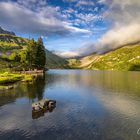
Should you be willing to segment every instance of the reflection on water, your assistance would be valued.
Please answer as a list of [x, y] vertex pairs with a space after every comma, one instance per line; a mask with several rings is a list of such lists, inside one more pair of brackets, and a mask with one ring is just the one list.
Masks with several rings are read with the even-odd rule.
[[[62, 70], [51, 70], [47, 72], [45, 77], [38, 77], [37, 81], [32, 84], [24, 83], [19, 83], [16, 88], [8, 91], [0, 91], [0, 139], [4, 140], [9, 139], [38, 139], [77, 140], [138, 140], [140, 139], [140, 137], [137, 133], [137, 131], [140, 127], [140, 72], [125, 72], [103, 71]], [[35, 102], [45, 98], [53, 99], [57, 101], [57, 107], [53, 112], [53, 109], [51, 113], [47, 112], [39, 112], [35, 115], [32, 111], [31, 105]]]
[[15, 102], [16, 100], [16, 99], [25, 97], [29, 99], [29, 101], [33, 102], [35, 99], [35, 101], [37, 100], [41, 100], [43, 98], [43, 94], [45, 87], [45, 77], [43, 76], [38, 76], [36, 80], [33, 84], [31, 83], [19, 83], [15, 86], [18, 87], [10, 90], [0, 91], [0, 106], [4, 105], [8, 103]]

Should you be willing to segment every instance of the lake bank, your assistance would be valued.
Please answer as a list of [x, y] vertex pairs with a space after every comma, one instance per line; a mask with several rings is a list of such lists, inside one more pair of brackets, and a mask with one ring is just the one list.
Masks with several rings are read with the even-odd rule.
[[0, 73], [0, 90], [6, 90], [14, 88], [13, 84], [20, 81], [23, 82], [33, 82], [37, 76], [39, 74], [43, 74], [43, 70], [39, 70], [41, 71], [30, 71], [14, 72], [8, 72]]

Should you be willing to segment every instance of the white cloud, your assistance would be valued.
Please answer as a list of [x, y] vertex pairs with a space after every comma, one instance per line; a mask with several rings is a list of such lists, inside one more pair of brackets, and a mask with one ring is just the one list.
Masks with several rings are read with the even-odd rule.
[[102, 4], [106, 3], [107, 0], [99, 0], [96, 2], [101, 4], [104, 3]]
[[96, 52], [100, 53], [114, 49], [118, 47], [120, 47], [126, 44], [133, 43], [139, 41], [140, 41], [140, 15], [139, 11], [140, 7], [140, 1], [138, 0], [122, 0], [121, 2], [117, 0], [108, 1], [104, 0], [99, 2], [106, 2], [106, 5], [107, 3], [109, 7], [108, 10], [104, 13], [104, 17], [112, 22], [112, 27], [110, 27], [110, 29], [98, 39], [96, 43], [91, 43], [86, 45], [86, 50], [84, 45], [84, 47], [80, 49], [79, 54], [79, 55], [83, 54], [87, 54], [92, 52]]
[[107, 18], [109, 18], [113, 21], [113, 25], [111, 29], [98, 40], [97, 46], [103, 48], [103, 46], [105, 51], [106, 47], [108, 49], [110, 49], [122, 46], [122, 45], [133, 42], [140, 41], [140, 16], [139, 12], [140, 6], [140, 1], [136, 0], [130, 1], [132, 0], [122, 0], [121, 2], [117, 0], [112, 0], [112, 4], [111, 2], [110, 8], [107, 14]]
[[100, 38], [96, 44], [96, 51], [102, 53], [102, 52], [117, 48], [118, 47], [120, 47], [126, 44], [133, 43], [140, 41], [140, 24], [133, 22], [135, 23], [131, 23], [131, 24], [120, 27], [117, 27], [110, 30]]
[[70, 8], [69, 8], [63, 12], [68, 13], [74, 13], [76, 11], [74, 9]]
[[77, 7], [82, 6], [94, 6], [95, 5], [93, 1], [80, 0], [79, 0], [76, 5]]
[[89, 30], [77, 28], [77, 27], [70, 26], [70, 24], [69, 23], [65, 23], [65, 28], [69, 30], [70, 32], [77, 33], [89, 33], [87, 34], [91, 33]]
[[0, 5], [0, 24], [5, 26], [11, 30], [16, 31], [29, 33], [33, 33], [41, 35], [50, 35], [57, 34], [61, 35], [73, 33], [87, 33], [90, 31], [83, 29], [82, 29], [75, 27], [66, 21], [62, 21], [61, 19], [61, 15], [58, 11], [60, 10], [59, 7], [50, 7], [52, 6], [39, 7], [36, 9], [38, 12], [35, 11], [25, 7], [24, 5], [19, 5], [18, 3], [8, 2], [1, 2]]
[[47, 6], [47, 1], [45, 0], [17, 0], [17, 3], [24, 6], [28, 8], [32, 8], [30, 9], [37, 7], [35, 8], [39, 7], [42, 7]]
[[91, 22], [92, 21], [96, 21], [100, 19], [102, 17], [91, 13], [87, 14], [84, 14], [80, 13], [76, 15], [77, 17], [78, 18], [85, 21], [87, 23]]
[[63, 0], [63, 2], [77, 2], [79, 0]]
[[66, 51], [62, 52], [56, 51], [58, 52], [54, 52], [55, 54], [61, 57], [66, 58], [71, 58], [79, 56], [79, 53], [78, 52], [70, 51]]

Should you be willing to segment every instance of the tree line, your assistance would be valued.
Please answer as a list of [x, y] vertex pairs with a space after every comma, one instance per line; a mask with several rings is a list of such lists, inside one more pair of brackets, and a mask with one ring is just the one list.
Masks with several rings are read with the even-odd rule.
[[41, 37], [36, 41], [33, 39], [29, 40], [27, 43], [27, 47], [25, 47], [19, 52], [15, 52], [11, 53], [10, 57], [9, 55], [9, 60], [17, 62], [20, 62], [20, 64], [22, 68], [27, 70], [40, 69], [44, 69], [45, 67], [46, 61], [46, 57], [45, 48], [43, 44], [42, 38]]

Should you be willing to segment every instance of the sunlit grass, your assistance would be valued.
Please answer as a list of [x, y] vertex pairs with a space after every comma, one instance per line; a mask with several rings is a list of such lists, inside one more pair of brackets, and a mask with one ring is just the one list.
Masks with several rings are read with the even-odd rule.
[[31, 74], [29, 75], [30, 74], [26, 74], [12, 73], [6, 72], [4, 73], [0, 73], [0, 83], [1, 85], [5, 84], [9, 84], [14, 83], [20, 81], [28, 82], [32, 82], [34, 80], [35, 76]]
[[140, 45], [138, 44], [136, 45], [131, 45], [120, 48], [109, 52], [104, 54], [94, 54], [90, 55], [78, 60], [74, 59], [70, 59], [69, 61], [69, 65], [74, 68], [90, 69], [97, 70], [112, 70], [129, 71], [140, 71]]

